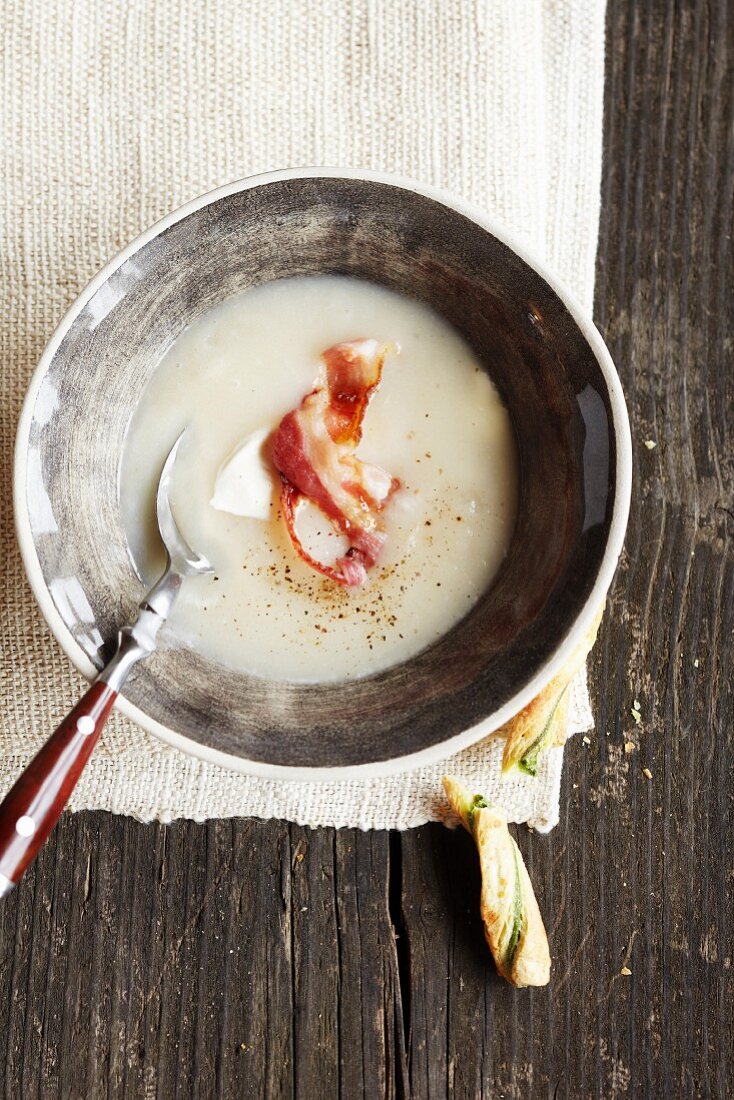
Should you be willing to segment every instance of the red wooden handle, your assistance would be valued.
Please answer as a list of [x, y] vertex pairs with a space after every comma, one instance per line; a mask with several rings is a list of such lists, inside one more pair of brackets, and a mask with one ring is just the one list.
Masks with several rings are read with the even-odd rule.
[[0, 895], [17, 883], [46, 840], [64, 808], [95, 745], [117, 696], [116, 692], [103, 682], [95, 682], [25, 769], [0, 806]]

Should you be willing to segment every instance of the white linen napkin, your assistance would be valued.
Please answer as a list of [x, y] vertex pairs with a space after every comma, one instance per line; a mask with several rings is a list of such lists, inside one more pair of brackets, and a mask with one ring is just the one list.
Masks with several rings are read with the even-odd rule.
[[[13, 434], [29, 376], [56, 322], [90, 276], [136, 234], [175, 205], [220, 183], [266, 169], [311, 164], [352, 165], [397, 172], [447, 188], [477, 203], [503, 222], [553, 268], [590, 310], [592, 303], [600, 185], [604, 64], [604, 0], [252, 0], [244, 5], [234, 0], [158, 0], [154, 3], [30, 0], [8, 5], [2, 26], [4, 111], [0, 122], [7, 172], [0, 202], [0, 261], [6, 293], [0, 324], [0, 349], [3, 375], [1, 541], [2, 546], [0, 791], [4, 791], [80, 693], [84, 684], [45, 630], [24, 578], [12, 530], [10, 492]], [[71, 808], [100, 808], [146, 820], [235, 816], [280, 817], [304, 824], [404, 829], [440, 816], [440, 776], [448, 769], [505, 806], [510, 818], [546, 830], [557, 822], [562, 749], [551, 750], [536, 777], [499, 780], [500, 744], [487, 740], [441, 764], [378, 781], [313, 784], [274, 782], [240, 775], [179, 754], [115, 714], [74, 795]], [[569, 728], [572, 733], [592, 726], [584, 674], [573, 684]]]

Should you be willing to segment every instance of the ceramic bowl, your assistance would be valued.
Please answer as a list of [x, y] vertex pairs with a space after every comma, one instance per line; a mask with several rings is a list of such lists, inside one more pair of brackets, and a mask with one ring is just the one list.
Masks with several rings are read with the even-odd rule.
[[596, 327], [554, 278], [490, 218], [447, 194], [397, 178], [350, 170], [311, 169], [273, 173], [225, 186], [190, 202], [145, 232], [94, 278], [62, 320], [34, 375], [19, 426], [15, 473], [16, 526], [30, 582], [50, 627], [74, 664], [90, 677], [107, 658], [118, 628], [133, 612], [143, 592], [129, 556], [118, 503], [118, 475], [126, 428], [151, 373], [172, 341], [206, 310], [258, 283], [298, 275], [341, 273], [374, 281], [428, 303], [466, 337], [503, 395], [515, 427], [521, 470], [519, 517], [507, 557], [492, 586], [464, 619], [431, 647], [401, 665], [357, 681], [311, 685], [269, 682], [216, 664], [188, 648], [169, 643], [142, 665], [118, 704], [123, 713], [177, 748], [241, 770], [289, 780], [373, 776], [439, 759], [479, 739], [518, 712], [563, 665], [605, 596], [621, 549], [629, 506], [631, 457], [628, 418], [616, 371]]

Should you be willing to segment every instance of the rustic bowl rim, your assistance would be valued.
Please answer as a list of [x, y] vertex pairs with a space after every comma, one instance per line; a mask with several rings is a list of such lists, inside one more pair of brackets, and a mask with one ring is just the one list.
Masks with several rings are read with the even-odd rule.
[[155, 237], [196, 211], [233, 194], [281, 181], [315, 178], [344, 178], [385, 185], [421, 195], [457, 212], [505, 244], [549, 285], [567, 308], [597, 360], [608, 391], [616, 449], [615, 497], [605, 550], [589, 597], [564, 638], [536, 674], [507, 702], [477, 724], [441, 742], [407, 755], [359, 765], [320, 767], [295, 767], [263, 763], [228, 754], [193, 740], [156, 721], [121, 695], [115, 705], [122, 714], [167, 744], [190, 755], [231, 770], [268, 779], [292, 781], [333, 781], [343, 779], [372, 779], [436, 763], [485, 738], [524, 708], [559, 671], [586, 633], [611, 584], [624, 541], [631, 499], [632, 457], [630, 425], [621, 382], [608, 349], [587, 312], [559, 278], [516, 235], [482, 209], [443, 188], [426, 185], [399, 174], [334, 166], [313, 166], [260, 173], [214, 188], [184, 203], [146, 229], [114, 257], [90, 281], [68, 309], [49, 340], [29, 384], [18, 425], [14, 459], [13, 492], [16, 531], [24, 567], [35, 598], [52, 633], [74, 666], [90, 680], [99, 672], [74, 637], [54, 605], [44, 579], [31, 530], [26, 491], [29, 436], [37, 396], [45, 374], [68, 331], [89, 300], [118, 268]]

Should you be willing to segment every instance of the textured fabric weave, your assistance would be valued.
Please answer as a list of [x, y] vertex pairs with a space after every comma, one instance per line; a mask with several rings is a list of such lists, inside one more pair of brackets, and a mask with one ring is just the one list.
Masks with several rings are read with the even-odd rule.
[[[12, 446], [21, 404], [32, 371], [55, 325], [86, 281], [129, 240], [170, 209], [217, 184], [263, 170], [309, 164], [352, 165], [392, 171], [453, 189], [503, 221], [554, 268], [584, 304], [591, 306], [598, 217], [602, 119], [604, 4], [599, 0], [247, 0], [106, 0], [4, 0], [2, 21], [4, 181], [0, 198], [0, 273], [3, 307], [0, 313], [2, 524], [0, 791], [4, 790], [84, 687], [42, 622], [22, 572], [11, 521]], [[446, 767], [504, 803], [511, 819], [547, 829], [557, 821], [562, 749], [549, 754], [537, 780], [517, 779], [499, 789], [499, 745], [485, 741], [443, 765], [373, 783], [283, 784], [246, 777], [184, 757], [115, 715], [74, 796], [72, 808], [104, 808], [144, 820], [248, 815], [287, 818], [301, 823], [407, 828], [439, 815], [439, 778]], [[574, 684], [570, 730], [589, 728], [590, 717], [584, 677]]]

